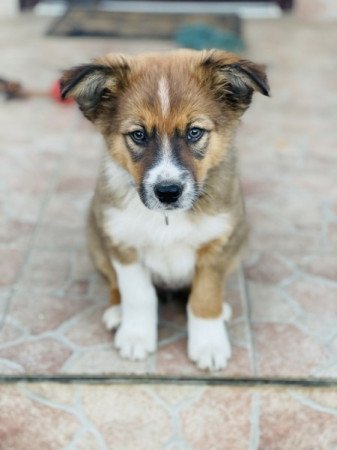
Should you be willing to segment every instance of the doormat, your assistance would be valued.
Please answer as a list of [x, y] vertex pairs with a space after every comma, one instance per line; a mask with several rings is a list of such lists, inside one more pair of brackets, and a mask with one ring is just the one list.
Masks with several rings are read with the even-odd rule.
[[72, 7], [63, 16], [55, 21], [47, 32], [47, 35], [54, 36], [85, 37], [105, 37], [109, 38], [114, 37], [119, 38], [170, 39], [174, 37], [178, 29], [187, 26], [194, 26], [201, 25], [227, 32], [240, 37], [241, 33], [240, 20], [238, 16], [231, 14], [204, 14], [170, 13], [119, 12], [105, 11], [80, 7]]

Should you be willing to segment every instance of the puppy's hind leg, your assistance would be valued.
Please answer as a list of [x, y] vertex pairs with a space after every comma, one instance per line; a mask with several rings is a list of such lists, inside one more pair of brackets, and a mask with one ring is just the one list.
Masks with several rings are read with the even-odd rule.
[[116, 272], [110, 261], [109, 255], [99, 231], [93, 211], [91, 210], [88, 218], [87, 229], [87, 240], [90, 254], [96, 267], [107, 280], [108, 280], [110, 288], [110, 305], [104, 313], [102, 319], [107, 329], [112, 330], [117, 328], [121, 322], [121, 318], [120, 293], [118, 287]]

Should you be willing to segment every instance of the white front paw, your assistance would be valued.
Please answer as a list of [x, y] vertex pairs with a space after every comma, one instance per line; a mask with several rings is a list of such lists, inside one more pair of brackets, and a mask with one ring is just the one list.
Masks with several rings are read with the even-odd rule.
[[188, 323], [188, 355], [191, 360], [196, 363], [199, 368], [205, 370], [217, 371], [222, 369], [226, 366], [227, 362], [231, 355], [231, 347], [225, 326], [222, 317], [215, 319], [203, 319], [195, 317], [191, 312], [189, 312]]
[[227, 362], [231, 355], [231, 347], [229, 342], [227, 338], [222, 339], [217, 342], [199, 342], [197, 343], [193, 342], [189, 338], [188, 353], [190, 358], [200, 369], [204, 370], [217, 371], [222, 369], [226, 367]]
[[117, 328], [121, 322], [121, 306], [119, 305], [114, 305], [106, 309], [102, 317], [102, 320], [105, 325], [106, 329], [110, 331]]
[[157, 340], [156, 331], [147, 329], [144, 326], [144, 329], [138, 329], [134, 327], [126, 326], [122, 324], [116, 333], [115, 338], [115, 346], [119, 351], [121, 356], [128, 359], [135, 360], [142, 360], [146, 358], [148, 354], [154, 352], [156, 349]]

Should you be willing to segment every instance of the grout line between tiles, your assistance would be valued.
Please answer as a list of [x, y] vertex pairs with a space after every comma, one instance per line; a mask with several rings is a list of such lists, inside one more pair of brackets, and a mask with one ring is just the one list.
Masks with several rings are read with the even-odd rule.
[[252, 396], [251, 414], [250, 416], [251, 424], [249, 444], [249, 450], [259, 450], [260, 431], [259, 427], [260, 417], [260, 392], [254, 392]]
[[248, 336], [248, 345], [250, 364], [253, 370], [254, 377], [257, 373], [256, 360], [256, 353], [254, 337], [251, 324], [251, 312], [249, 298], [249, 294], [244, 274], [242, 263], [241, 263], [238, 269], [237, 274], [240, 292], [244, 309], [244, 313]]

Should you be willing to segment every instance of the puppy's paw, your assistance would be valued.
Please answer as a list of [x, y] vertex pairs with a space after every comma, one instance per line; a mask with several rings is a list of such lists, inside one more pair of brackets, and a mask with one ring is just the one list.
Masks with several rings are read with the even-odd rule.
[[188, 356], [200, 369], [204, 370], [217, 371], [223, 369], [227, 364], [227, 362], [231, 355], [231, 347], [225, 326], [223, 322], [223, 317], [216, 319], [203, 319], [195, 317], [190, 311], [189, 313], [188, 326]]
[[122, 324], [116, 333], [115, 338], [115, 346], [119, 351], [121, 356], [128, 359], [135, 360], [142, 360], [146, 358], [149, 353], [153, 353], [156, 348], [157, 340], [155, 331], [152, 331], [148, 329], [133, 329], [126, 326]]
[[120, 325], [121, 321], [121, 306], [119, 305], [113, 305], [115, 306], [110, 306], [104, 313], [102, 317], [102, 320], [107, 330], [111, 330], [115, 329]]
[[208, 343], [206, 342], [198, 344], [190, 344], [189, 346], [188, 353], [190, 358], [200, 369], [204, 370], [217, 371], [222, 369], [226, 367], [227, 362], [231, 355], [231, 349], [229, 341], [227, 339], [223, 339], [221, 342], [219, 341], [215, 343]]

